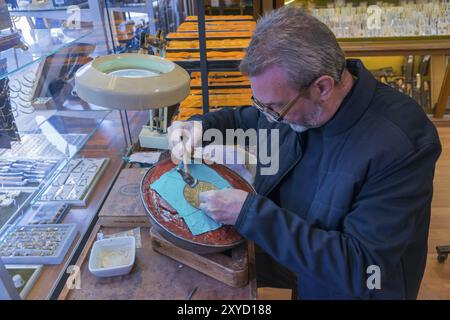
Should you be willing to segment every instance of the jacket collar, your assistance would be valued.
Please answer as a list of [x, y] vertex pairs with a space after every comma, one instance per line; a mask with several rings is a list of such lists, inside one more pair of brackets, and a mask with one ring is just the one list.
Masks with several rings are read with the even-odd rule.
[[369, 71], [367, 70], [359, 59], [348, 59], [346, 63], [346, 67], [352, 74], [358, 78], [350, 92], [346, 96], [334, 117], [325, 124], [322, 128], [325, 136], [337, 135], [351, 128], [362, 116], [368, 108], [374, 94], [377, 83], [377, 81]]
[[[261, 162], [258, 155], [258, 161], [257, 172], [255, 182], [255, 188], [258, 193], [264, 195], [268, 195], [273, 189], [282, 179], [295, 165], [302, 157], [303, 153], [301, 144], [300, 142], [302, 139], [301, 135], [292, 130], [287, 124], [270, 123], [265, 118], [261, 119], [260, 128], [267, 128], [269, 135], [267, 140], [263, 137], [259, 136], [258, 141], [258, 149], [261, 145], [266, 145], [270, 155], [278, 162], [278, 172], [274, 175], [261, 175]], [[272, 150], [271, 146], [273, 138], [273, 129], [278, 130], [279, 138], [277, 150]]]

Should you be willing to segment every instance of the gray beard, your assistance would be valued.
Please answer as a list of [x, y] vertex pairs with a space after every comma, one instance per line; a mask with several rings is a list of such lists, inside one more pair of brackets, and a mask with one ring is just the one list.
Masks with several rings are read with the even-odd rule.
[[309, 127], [308, 127], [296, 124], [287, 123], [291, 128], [293, 130], [300, 133], [303, 132], [304, 132], [311, 128]]
[[318, 124], [319, 119], [323, 111], [322, 107], [318, 106], [312, 116], [310, 120], [305, 124], [296, 124], [283, 120], [282, 123], [288, 124], [291, 128], [293, 130], [300, 133], [312, 128], [316, 128], [320, 127]]

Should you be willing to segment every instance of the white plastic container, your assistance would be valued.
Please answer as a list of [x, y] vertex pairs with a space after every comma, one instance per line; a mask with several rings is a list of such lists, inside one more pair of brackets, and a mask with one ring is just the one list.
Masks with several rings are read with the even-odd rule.
[[125, 236], [127, 237], [110, 238], [96, 241], [93, 246], [89, 261], [89, 271], [94, 275], [100, 277], [109, 277], [129, 274], [135, 262], [135, 238], [131, 236]]

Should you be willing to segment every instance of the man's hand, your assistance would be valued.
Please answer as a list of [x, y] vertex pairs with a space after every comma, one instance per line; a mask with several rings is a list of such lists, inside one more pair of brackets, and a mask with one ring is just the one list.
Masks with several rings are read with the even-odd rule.
[[169, 149], [171, 150], [172, 160], [182, 160], [185, 152], [189, 152], [189, 158], [195, 147], [201, 147], [202, 135], [202, 125], [201, 121], [175, 121], [168, 129], [168, 139]]
[[248, 194], [246, 191], [235, 189], [224, 189], [222, 190], [213, 190], [200, 193], [199, 197], [200, 203], [199, 208], [214, 220], [223, 224], [234, 225], [237, 219]]

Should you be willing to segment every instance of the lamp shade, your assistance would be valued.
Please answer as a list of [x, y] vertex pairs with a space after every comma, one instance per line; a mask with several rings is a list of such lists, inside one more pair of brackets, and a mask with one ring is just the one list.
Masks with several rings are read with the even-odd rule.
[[98, 57], [78, 70], [75, 76], [75, 87], [78, 96], [87, 102], [110, 109], [133, 110], [154, 109], [174, 105], [185, 99], [190, 91], [190, 78], [188, 73], [178, 65], [166, 59], [157, 56], [129, 53], [110, 55]]

